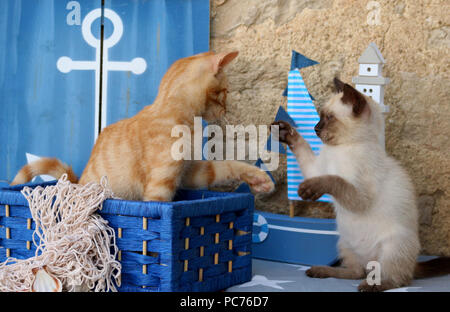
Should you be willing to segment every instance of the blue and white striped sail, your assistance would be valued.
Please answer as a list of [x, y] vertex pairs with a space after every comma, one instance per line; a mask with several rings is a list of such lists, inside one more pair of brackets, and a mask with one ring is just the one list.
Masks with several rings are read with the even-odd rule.
[[[289, 72], [288, 81], [288, 94], [287, 111], [290, 116], [295, 122], [297, 126], [297, 130], [305, 139], [310, 145], [315, 154], [318, 154], [323, 143], [321, 141], [314, 131], [314, 127], [319, 121], [319, 116], [309, 94], [302, 77], [298, 69], [294, 69]], [[288, 198], [291, 200], [302, 200], [302, 198], [298, 196], [297, 191], [299, 186], [304, 180], [303, 176], [294, 154], [288, 147], [287, 152], [287, 167], [288, 189]], [[332, 202], [330, 195], [324, 195], [318, 201]]]

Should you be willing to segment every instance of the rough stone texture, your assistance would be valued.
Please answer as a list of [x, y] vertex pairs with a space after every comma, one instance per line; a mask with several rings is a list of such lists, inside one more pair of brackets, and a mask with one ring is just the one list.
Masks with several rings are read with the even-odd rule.
[[[292, 48], [321, 63], [301, 71], [310, 92], [316, 99], [316, 105], [323, 103], [331, 93], [332, 79], [335, 75], [348, 82], [357, 74], [357, 60], [371, 41], [377, 44], [387, 62], [383, 72], [391, 81], [386, 90], [385, 101], [391, 108], [386, 118], [386, 144], [388, 153], [397, 158], [410, 174], [416, 187], [420, 217], [420, 234], [424, 253], [450, 255], [450, 81], [449, 77], [450, 19], [450, 4], [447, 0], [384, 1], [322, 0], [317, 1], [297, 0], [211, 0], [211, 48], [217, 51], [237, 49], [241, 54], [228, 70], [231, 88], [227, 121], [231, 124], [268, 124], [272, 122], [279, 105], [287, 105], [281, 94], [286, 86]], [[278, 185], [275, 194], [257, 197], [257, 208], [280, 213], [288, 213], [288, 202], [286, 196], [286, 172], [283, 165], [273, 173]], [[318, 217], [329, 217], [333, 214], [329, 206], [323, 207], [298, 203], [297, 214]]]

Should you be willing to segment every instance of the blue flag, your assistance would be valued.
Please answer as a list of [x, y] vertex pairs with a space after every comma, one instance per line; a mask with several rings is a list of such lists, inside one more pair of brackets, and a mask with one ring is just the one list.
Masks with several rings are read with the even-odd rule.
[[[275, 119], [275, 121], [284, 121], [288, 122], [291, 126], [296, 127], [295, 123], [293, 120], [282, 106], [280, 106], [277, 112]], [[270, 151], [272, 151], [271, 141], [272, 137], [272, 134], [270, 134], [265, 147], [265, 150]], [[286, 154], [286, 150], [285, 149], [281, 143], [277, 143], [279, 144], [278, 148], [278, 152], [281, 154]]]
[[[294, 50], [292, 50], [291, 63], [290, 71], [291, 70], [292, 72], [292, 70], [304, 68], [318, 64], [320, 63], [311, 59], [310, 59]], [[283, 96], [287, 96], [289, 94], [288, 93], [287, 86], [283, 93]], [[315, 100], [315, 98], [308, 92], [312, 100]]]
[[292, 49], [291, 64], [290, 70], [305, 68], [311, 66], [318, 64], [319, 64], [319, 62], [312, 60]]
[[284, 121], [288, 122], [291, 126], [296, 127], [296, 126], [295, 122], [282, 106], [280, 106], [276, 115], [275, 120], [276, 121]]

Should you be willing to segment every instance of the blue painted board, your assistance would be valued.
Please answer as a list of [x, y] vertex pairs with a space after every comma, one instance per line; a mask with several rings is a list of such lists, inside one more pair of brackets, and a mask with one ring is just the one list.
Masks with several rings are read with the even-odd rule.
[[[172, 63], [181, 58], [209, 50], [209, 0], [154, 0], [150, 1], [136, 0], [125, 1], [117, 0], [105, 0], [105, 8], [114, 11], [120, 18], [123, 24], [123, 35], [119, 42], [108, 50], [108, 56], [110, 61], [130, 62], [133, 58], [142, 58], [146, 64], [145, 72], [138, 74], [128, 71], [112, 71], [108, 72], [107, 103], [103, 103], [104, 108], [107, 104], [106, 123], [110, 124], [122, 119], [133, 116], [143, 108], [153, 102], [157, 94], [160, 80]], [[114, 33], [114, 26], [110, 19], [105, 18], [105, 39]]]
[[[103, 9], [101, 0], [58, 1], [54, 0], [26, 1], [2, 0], [0, 7], [0, 180], [11, 181], [21, 166], [27, 163], [26, 153], [38, 156], [56, 157], [73, 166], [75, 173], [79, 176], [87, 162], [99, 128], [101, 112], [106, 112], [104, 124], [109, 124], [134, 115], [145, 106], [152, 103], [156, 94], [160, 79], [172, 62], [178, 58], [209, 50], [209, 2], [204, 0], [136, 1], [106, 1]], [[91, 37], [91, 41], [99, 42], [102, 18], [98, 14], [91, 21], [90, 27], [83, 27], [84, 22], [97, 10], [104, 14], [111, 9], [118, 15], [123, 27], [123, 33], [111, 47], [106, 58], [116, 62], [128, 62], [140, 56], [137, 66], [142, 68], [142, 61], [146, 62], [146, 69], [141, 73], [117, 70], [122, 64], [116, 63], [109, 80], [105, 79], [103, 98], [104, 103], [99, 103], [99, 89], [103, 90], [100, 79], [100, 50], [88, 43], [82, 33], [82, 27]], [[111, 21], [105, 15], [104, 22], [104, 43], [111, 39], [113, 29]], [[75, 19], [73, 13], [79, 5], [78, 22], [69, 23]], [[66, 57], [64, 66], [56, 66], [61, 57]], [[73, 63], [90, 68], [79, 70]], [[111, 108], [105, 107], [109, 96]], [[67, 58], [71, 59], [68, 66]]]
[[257, 258], [292, 263], [308, 265], [330, 265], [336, 262], [338, 255], [337, 246], [338, 236], [335, 219], [325, 219], [293, 217], [265, 212], [255, 211], [253, 230], [253, 234], [252, 257]]
[[[67, 25], [67, 15], [71, 12], [65, 8], [69, 1], [42, 0], [38, 1], [12, 0], [1, 0], [0, 5], [0, 179], [11, 181], [19, 169], [27, 162], [26, 153], [42, 156], [56, 157], [73, 166], [76, 173], [80, 174], [88, 159], [93, 142], [94, 106], [94, 71], [74, 71], [67, 74], [60, 72], [55, 65], [60, 56], [68, 56], [75, 60], [94, 60], [96, 51], [86, 43], [82, 37], [80, 25]], [[101, 0], [79, 0], [81, 17], [94, 8], [101, 6]], [[97, 37], [100, 32], [100, 24], [92, 24], [92, 33]]]

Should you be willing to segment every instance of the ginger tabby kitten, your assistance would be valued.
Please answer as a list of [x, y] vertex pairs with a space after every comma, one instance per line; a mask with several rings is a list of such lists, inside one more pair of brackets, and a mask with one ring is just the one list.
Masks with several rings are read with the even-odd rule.
[[[202, 117], [208, 121], [216, 120], [226, 113], [226, 96], [228, 85], [223, 68], [237, 56], [239, 52], [221, 53], [206, 52], [176, 61], [167, 71], [160, 83], [158, 94], [153, 104], [146, 107], [133, 117], [122, 120], [105, 128], [100, 134], [95, 144], [89, 160], [78, 182], [84, 184], [93, 181], [98, 182], [102, 176], [107, 176], [109, 185], [116, 196], [127, 200], [162, 201], [171, 201], [178, 187], [193, 188], [201, 188], [233, 181], [244, 181], [256, 192], [271, 192], [275, 187], [268, 174], [256, 167], [239, 161], [204, 161], [174, 160], [171, 154], [172, 144], [179, 138], [171, 137], [172, 128], [177, 125], [187, 125], [193, 131], [195, 116]], [[21, 184], [31, 180], [35, 175], [48, 174], [58, 179], [63, 173], [67, 173], [70, 181], [76, 184], [77, 180], [70, 167], [53, 158], [43, 158], [23, 167], [14, 178], [12, 185]]]

